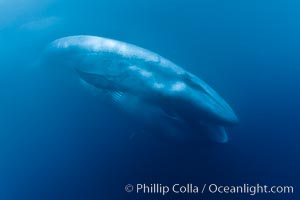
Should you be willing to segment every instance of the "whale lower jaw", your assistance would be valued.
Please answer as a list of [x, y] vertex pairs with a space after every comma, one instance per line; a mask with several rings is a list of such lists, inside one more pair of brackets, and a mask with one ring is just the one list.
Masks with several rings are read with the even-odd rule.
[[[219, 125], [206, 123], [187, 123], [191, 126], [187, 129], [185, 126], [181, 126], [183, 120], [179, 117], [174, 114], [170, 113], [167, 109], [162, 108], [158, 105], [151, 105], [152, 108], [159, 111], [154, 111], [152, 118], [156, 120], [156, 121], [160, 121], [159, 125], [154, 123], [154, 127], [159, 127], [163, 132], [164, 137], [179, 142], [189, 141], [188, 135], [195, 135], [197, 139], [201, 135], [200, 139], [204, 136], [214, 142], [221, 143], [228, 143], [228, 137], [224, 127]], [[111, 88], [107, 87], [103, 88], [99, 87], [99, 85], [94, 85], [89, 78], [94, 78], [98, 76], [96, 75], [77, 71], [80, 78], [79, 80], [83, 87], [87, 88], [89, 90], [96, 96], [100, 96], [103, 100], [112, 105], [118, 108], [127, 114], [131, 112], [132, 117], [136, 118], [135, 122], [136, 121], [140, 121], [143, 116], [136, 115], [137, 113], [142, 112], [144, 105], [141, 101], [136, 98], [121, 91], [116, 88]], [[157, 129], [152, 127], [147, 128], [154, 131], [158, 131]], [[186, 131], [193, 132], [187, 134]], [[104, 80], [101, 80], [102, 84]], [[149, 113], [149, 110], [145, 111]], [[146, 126], [150, 126], [147, 123]], [[162, 124], [161, 122], [166, 123]]]

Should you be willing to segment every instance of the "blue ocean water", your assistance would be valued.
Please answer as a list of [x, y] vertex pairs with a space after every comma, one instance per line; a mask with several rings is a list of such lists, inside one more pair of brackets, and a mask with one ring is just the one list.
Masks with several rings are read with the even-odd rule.
[[[300, 36], [300, 3], [294, 0], [254, 1], [193, 0], [157, 1], [118, 0], [86, 1], [30, 0], [12, 0], [7, 2], [0, 1], [0, 180], [0, 199], [8, 200], [59, 199], [275, 199], [299, 199], [300, 161], [300, 130], [299, 126], [300, 118]], [[49, 71], [39, 67], [38, 63], [43, 50], [50, 41], [61, 37], [80, 34], [95, 35], [125, 41], [151, 50], [160, 54], [202, 78], [221, 94], [230, 104], [236, 112], [240, 120], [239, 125], [228, 129], [230, 141], [226, 144], [178, 145], [161, 141], [152, 135], [144, 133], [132, 135], [136, 131], [134, 125], [122, 116], [103, 105], [92, 95], [63, 75], [55, 76]], [[243, 184], [290, 185], [294, 186], [295, 194], [259, 194], [254, 196], [244, 195], [190, 194], [162, 196], [129, 194], [124, 191], [125, 184], [160, 183], [170, 185], [176, 183], [239, 185]]]

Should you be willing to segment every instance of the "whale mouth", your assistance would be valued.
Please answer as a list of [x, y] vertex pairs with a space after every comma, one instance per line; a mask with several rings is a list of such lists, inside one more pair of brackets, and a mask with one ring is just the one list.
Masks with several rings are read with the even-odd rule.
[[227, 102], [213, 89], [207, 84], [196, 76], [189, 73], [184, 74], [184, 79], [186, 83], [192, 90], [194, 94], [193, 98], [194, 106], [200, 110], [199, 112], [203, 113], [203, 115], [208, 115], [204, 117], [206, 117], [210, 119], [216, 123], [222, 125], [234, 125], [238, 124], [239, 121], [237, 116]]

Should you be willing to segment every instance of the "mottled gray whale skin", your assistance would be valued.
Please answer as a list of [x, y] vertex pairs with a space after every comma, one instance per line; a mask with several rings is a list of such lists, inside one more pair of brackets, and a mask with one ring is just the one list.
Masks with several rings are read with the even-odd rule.
[[96, 89], [99, 93], [108, 98], [111, 103], [115, 105], [150, 130], [171, 138], [190, 139], [199, 135], [205, 135], [217, 142], [224, 143], [228, 140], [224, 127], [236, 124], [238, 121], [237, 117], [229, 105], [209, 86], [204, 81], [168, 60], [157, 54], [137, 46], [114, 40], [100, 37], [80, 35], [61, 38], [54, 41], [48, 46], [45, 55], [46, 60], [50, 63], [55, 63], [60, 66], [71, 70], [76, 73], [79, 79], [84, 81], [87, 85]]

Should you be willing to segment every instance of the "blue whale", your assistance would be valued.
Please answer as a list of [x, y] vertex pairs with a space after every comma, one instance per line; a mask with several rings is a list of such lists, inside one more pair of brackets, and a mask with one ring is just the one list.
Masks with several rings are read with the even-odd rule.
[[144, 129], [163, 136], [165, 138], [185, 140], [193, 140], [197, 138], [207, 138], [220, 143], [224, 143], [228, 141], [228, 137], [224, 127], [233, 125], [237, 123], [238, 119], [231, 107], [208, 85], [204, 81], [170, 61], [155, 53], [137, 46], [123, 42], [100, 37], [80, 35], [81, 36], [71, 36], [58, 39], [49, 44], [45, 52], [45, 61], [70, 70], [89, 88], [91, 88], [105, 98], [109, 102], [125, 113], [144, 127]]

